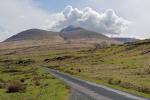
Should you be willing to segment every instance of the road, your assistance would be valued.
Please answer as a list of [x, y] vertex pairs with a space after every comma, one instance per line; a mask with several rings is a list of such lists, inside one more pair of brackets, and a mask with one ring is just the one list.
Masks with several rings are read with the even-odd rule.
[[[128, 93], [124, 92], [114, 89], [101, 85], [93, 83], [88, 81], [82, 80], [73, 76], [70, 75], [56, 70], [50, 69], [48, 69], [48, 73], [49, 72], [56, 77], [62, 80], [63, 81], [75, 91], [78, 92], [78, 94], [80, 94], [84, 95], [85, 98], [88, 98], [86, 99], [75, 99], [78, 100], [150, 100], [148, 99], [132, 95]], [[77, 94], [75, 92], [73, 93]]]

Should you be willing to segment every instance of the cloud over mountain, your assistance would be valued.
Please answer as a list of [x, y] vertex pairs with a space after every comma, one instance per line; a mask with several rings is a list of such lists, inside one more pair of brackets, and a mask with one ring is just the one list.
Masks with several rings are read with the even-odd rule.
[[[68, 6], [63, 10], [59, 12], [50, 13], [44, 9], [40, 8], [35, 0], [0, 0], [0, 27], [2, 27], [0, 30], [0, 41], [5, 39], [21, 31], [33, 28], [45, 29], [56, 30], [61, 30], [61, 29], [70, 25], [73, 25], [81, 27], [94, 31], [106, 34], [117, 34], [121, 33], [126, 29], [129, 22], [123, 18], [120, 17], [116, 15], [114, 11], [110, 9], [102, 13], [98, 13], [98, 12], [89, 7], [85, 8], [86, 9], [81, 10], [77, 8], [73, 8], [72, 6]], [[2, 28], [6, 30], [4, 32], [2, 29]]]
[[87, 29], [101, 33], [106, 34], [120, 34], [128, 28], [128, 24], [130, 24], [131, 23], [127, 20], [121, 17], [117, 16], [115, 12], [111, 9], [106, 10], [104, 13], [99, 13], [91, 8], [89, 7], [84, 8], [83, 10], [79, 10], [78, 8], [73, 8], [72, 6], [68, 6], [62, 11], [62, 15], [64, 16], [63, 20], [58, 21], [57, 26], [56, 24], [55, 28], [60, 28], [60, 29], [67, 26], [72, 25], [78, 26]]

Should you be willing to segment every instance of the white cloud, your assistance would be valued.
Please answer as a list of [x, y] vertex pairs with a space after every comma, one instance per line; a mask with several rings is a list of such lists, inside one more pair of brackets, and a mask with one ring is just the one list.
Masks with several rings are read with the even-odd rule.
[[128, 22], [128, 21], [116, 15], [114, 11], [109, 9], [110, 10], [107, 10], [103, 13], [99, 13], [91, 8], [88, 7], [82, 10], [76, 9], [78, 8], [73, 8], [72, 6], [68, 6], [61, 12], [56, 13], [52, 13], [46, 12], [46, 10], [39, 8], [36, 6], [35, 5], [35, 1], [33, 0], [0, 0], [0, 41], [1, 41], [21, 31], [28, 29], [34, 28], [45, 29], [58, 30], [70, 25], [74, 25], [78, 26], [95, 31], [106, 34], [117, 34], [121, 33], [127, 28]]
[[150, 6], [150, 0], [84, 0], [84, 2], [79, 5], [79, 4], [73, 6], [79, 7], [78, 8], [82, 7], [89, 6], [101, 12], [105, 10], [110, 8], [114, 10], [118, 14], [116, 15], [122, 16], [132, 22], [131, 26], [130, 24], [128, 30], [124, 32], [126, 34], [120, 34], [120, 36], [125, 37], [137, 37], [137, 36], [142, 39], [150, 38], [150, 27], [149, 29], [150, 23], [150, 12], [149, 14]]
[[79, 10], [78, 8], [74, 8], [71, 6], [67, 6], [62, 12], [63, 16], [64, 14], [64, 19], [59, 21], [55, 27], [60, 29], [67, 26], [72, 25], [78, 26], [87, 29], [101, 33], [106, 34], [120, 34], [122, 33], [127, 29], [128, 25], [130, 22], [116, 15], [116, 13], [111, 9], [106, 10], [104, 13], [99, 13], [91, 8], [89, 7], [84, 8], [83, 10]]
[[3, 40], [14, 34], [24, 30], [34, 28], [47, 29], [55, 24], [56, 20], [60, 19], [62, 18], [57, 18], [62, 16], [55, 16], [58, 14], [54, 14], [54, 15], [47, 12], [42, 9], [39, 8], [34, 5], [35, 2], [32, 0], [0, 0], [0, 26], [4, 28], [10, 34], [6, 34], [6, 32], [0, 30], [0, 40]]

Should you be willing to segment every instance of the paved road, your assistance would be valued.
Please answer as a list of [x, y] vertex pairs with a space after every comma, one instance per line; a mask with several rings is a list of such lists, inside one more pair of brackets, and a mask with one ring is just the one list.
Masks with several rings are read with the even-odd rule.
[[[65, 82], [66, 84], [70, 86], [73, 90], [77, 91], [81, 94], [85, 96], [87, 98], [89, 98], [89, 100], [150, 100], [150, 99], [147, 99], [140, 97], [129, 94], [125, 92], [124, 92], [114, 89], [101, 85], [100, 85], [93, 83], [83, 80], [80, 79], [72, 76], [68, 74], [63, 73], [56, 70], [50, 69], [48, 69], [48, 70], [51, 74]], [[77, 98], [76, 100], [78, 100]], [[85, 100], [87, 100], [86, 98]]]

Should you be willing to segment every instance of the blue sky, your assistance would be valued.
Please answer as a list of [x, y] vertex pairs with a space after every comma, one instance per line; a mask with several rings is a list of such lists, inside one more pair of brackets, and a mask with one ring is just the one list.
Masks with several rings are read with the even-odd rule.
[[61, 11], [63, 9], [64, 9], [65, 6], [70, 5], [70, 3], [74, 2], [76, 0], [38, 0], [38, 4], [39, 3], [42, 8], [43, 6], [43, 9], [47, 9], [49, 11], [54, 11], [52, 12]]
[[[77, 24], [81, 27], [81, 23], [75, 21], [88, 19], [89, 23], [86, 20], [83, 24], [87, 27], [84, 28], [89, 28], [89, 26], [94, 26], [101, 29], [103, 31], [99, 31], [101, 32], [106, 31], [112, 33], [113, 33], [115, 28], [116, 29], [120, 29], [116, 31], [120, 32], [120, 30], [124, 29], [124, 25], [125, 21], [129, 21], [130, 23], [127, 27], [129, 28], [125, 30], [126, 31], [120, 33], [118, 36], [127, 37], [135, 37], [143, 39], [148, 38], [150, 38], [150, 14], [149, 12], [150, 8], [149, 3], [150, 5], [150, 0], [0, 0], [0, 16], [1, 14], [0, 21], [0, 41], [1, 41], [21, 31], [33, 28], [48, 29], [50, 29], [57, 24], [61, 24], [60, 26], [72, 24]], [[121, 23], [110, 23], [115, 25], [115, 27], [104, 27], [106, 28], [112, 28], [112, 32], [110, 32], [111, 29], [110, 30], [104, 29], [103, 28], [101, 24], [105, 24], [101, 21], [105, 19], [108, 24], [108, 21], [114, 22], [120, 20], [121, 17]], [[70, 12], [67, 11], [67, 14], [71, 13], [72, 17], [67, 18], [66, 20], [65, 15], [63, 12], [68, 5], [72, 6], [72, 8], [70, 8]], [[112, 8], [111, 12], [113, 16], [101, 19], [98, 18], [102, 17], [104, 13], [104, 15], [107, 15], [107, 10]], [[87, 15], [87, 11], [91, 17], [92, 15], [93, 20], [89, 20], [89, 17], [82, 18]], [[82, 11], [86, 8], [85, 7], [91, 8], [92, 10], [91, 12], [89, 8], [85, 13]], [[75, 7], [79, 9], [76, 11]], [[98, 23], [99, 21], [99, 25], [95, 25]], [[116, 26], [116, 25], [123, 25], [121, 26]], [[99, 19], [97, 21], [94, 19]], [[116, 19], [114, 21], [112, 19]], [[64, 27], [60, 27], [58, 28], [62, 28]], [[79, 14], [82, 13], [82, 15]], [[81, 18], [76, 18], [79, 17]], [[64, 23], [59, 23], [62, 22]]]
[[66, 6], [71, 5], [76, 7], [76, 6], [82, 2], [84, 1], [80, 0], [36, 0], [36, 1], [39, 5], [41, 7], [44, 9], [48, 10], [46, 11], [55, 12], [62, 11], [62, 8], [63, 10]]

